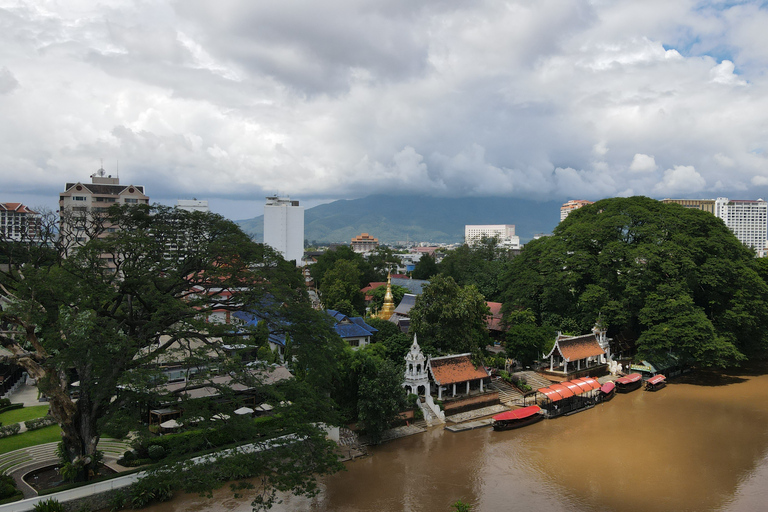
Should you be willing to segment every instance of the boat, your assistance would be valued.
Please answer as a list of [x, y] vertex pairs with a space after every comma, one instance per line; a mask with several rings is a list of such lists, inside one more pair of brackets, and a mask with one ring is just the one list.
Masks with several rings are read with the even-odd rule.
[[608, 381], [601, 386], [600, 390], [599, 401], [602, 402], [610, 401], [614, 397], [616, 393], [616, 387], [613, 381]]
[[638, 373], [634, 373], [620, 378], [615, 381], [616, 391], [619, 393], [627, 393], [639, 388], [642, 384], [642, 375]]
[[498, 431], [514, 429], [529, 425], [538, 422], [544, 418], [541, 407], [535, 405], [502, 413], [493, 417], [493, 429]]
[[666, 377], [663, 375], [657, 375], [652, 377], [646, 381], [646, 385], [645, 390], [648, 391], [656, 391], [666, 386]]

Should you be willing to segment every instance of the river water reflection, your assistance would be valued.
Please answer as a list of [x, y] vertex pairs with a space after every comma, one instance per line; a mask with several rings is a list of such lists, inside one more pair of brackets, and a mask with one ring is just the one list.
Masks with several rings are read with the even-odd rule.
[[[644, 511], [651, 510], [743, 512], [768, 508], [768, 375], [739, 375], [695, 383], [674, 381], [657, 393], [634, 391], [595, 408], [572, 416], [544, 421], [519, 430], [495, 432], [488, 428], [460, 433], [435, 429], [371, 449], [371, 456], [347, 464], [347, 471], [322, 479], [322, 493], [312, 501], [285, 495], [283, 503], [273, 509], [281, 511], [403, 511], [448, 512], [453, 501], [460, 499], [472, 505], [475, 512], [508, 510], [587, 511]], [[250, 511], [249, 500], [233, 498], [230, 490], [222, 489], [211, 500], [188, 494], [147, 511]]]

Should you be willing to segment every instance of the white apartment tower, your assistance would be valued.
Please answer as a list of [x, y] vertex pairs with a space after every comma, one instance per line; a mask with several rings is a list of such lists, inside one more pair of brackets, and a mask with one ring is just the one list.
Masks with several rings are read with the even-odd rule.
[[293, 201], [288, 198], [271, 196], [266, 198], [266, 202], [264, 210], [264, 243], [281, 253], [287, 261], [295, 260], [296, 266], [301, 265], [304, 249], [304, 208], [299, 205], [299, 201]]
[[469, 245], [474, 245], [480, 243], [483, 238], [498, 238], [500, 245], [514, 249], [520, 249], [520, 244], [519, 237], [515, 235], [515, 225], [465, 225], [465, 242]]
[[759, 251], [765, 250], [768, 242], [768, 202], [762, 199], [752, 200], [731, 200], [721, 197], [715, 200], [715, 209], [714, 214], [725, 222], [726, 226], [731, 230], [742, 243]]

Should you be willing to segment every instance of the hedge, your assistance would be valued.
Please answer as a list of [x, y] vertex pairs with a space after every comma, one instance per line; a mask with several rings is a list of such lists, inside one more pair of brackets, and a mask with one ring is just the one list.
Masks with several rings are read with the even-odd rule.
[[18, 409], [20, 409], [24, 407], [24, 403], [12, 403], [12, 404], [4, 406], [0, 406], [0, 414], [1, 414], [7, 411]]
[[11, 425], [5, 426], [0, 427], [0, 438], [8, 437], [14, 435], [18, 433], [20, 429], [20, 424], [16, 423]]
[[50, 416], [44, 416], [46, 417], [38, 418], [34, 419], [25, 421], [24, 423], [28, 431], [34, 430], [46, 427], [53, 424], [57, 423], [55, 419]]

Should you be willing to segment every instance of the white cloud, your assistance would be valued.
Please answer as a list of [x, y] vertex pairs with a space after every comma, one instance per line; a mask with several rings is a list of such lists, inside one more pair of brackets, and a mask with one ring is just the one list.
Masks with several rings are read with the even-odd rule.
[[657, 170], [658, 166], [655, 161], [654, 157], [643, 154], [634, 154], [633, 160], [630, 166], [630, 170], [634, 172], [638, 172], [642, 173], [653, 172]]
[[446, 195], [507, 195], [511, 197], [568, 198], [577, 193], [592, 198], [626, 194], [679, 195], [766, 187], [765, 113], [768, 109], [768, 10], [753, 4], [707, 6], [665, 1], [572, 2], [565, 0], [413, 3], [405, 0], [252, 2], [188, 0], [183, 2], [122, 0], [118, 2], [4, 3], [0, 7], [0, 112], [14, 123], [0, 123], [0, 175], [4, 201], [14, 200], [14, 195], [38, 191], [54, 203], [63, 182], [87, 178], [103, 157], [110, 171], [119, 159], [121, 179], [144, 185], [153, 198], [205, 195], [242, 201], [279, 190], [304, 200], [404, 191]]
[[659, 194], [668, 196], [683, 193], [695, 193], [704, 189], [706, 185], [706, 180], [697, 172], [693, 166], [676, 166], [672, 169], [667, 169], [664, 173], [663, 180], [654, 187], [654, 191]]

